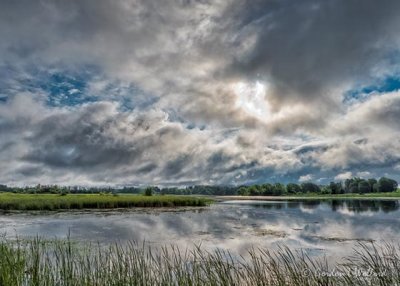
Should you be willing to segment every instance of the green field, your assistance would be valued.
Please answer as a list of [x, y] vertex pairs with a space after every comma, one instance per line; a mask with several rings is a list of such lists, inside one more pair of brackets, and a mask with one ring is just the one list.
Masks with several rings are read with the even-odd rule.
[[65, 195], [53, 194], [26, 194], [0, 193], [0, 210], [58, 210], [81, 209], [105, 209], [122, 208], [145, 207], [171, 207], [200, 206], [207, 206], [213, 201], [207, 198], [200, 198], [192, 196], [187, 196], [167, 195], [163, 196], [159, 195], [150, 196], [138, 195], [124, 195], [102, 194], [69, 194]]

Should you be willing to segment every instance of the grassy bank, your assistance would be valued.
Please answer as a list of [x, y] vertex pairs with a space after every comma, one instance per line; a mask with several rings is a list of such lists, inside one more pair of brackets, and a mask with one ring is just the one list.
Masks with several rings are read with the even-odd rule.
[[179, 196], [167, 195], [163, 196], [159, 195], [155, 196], [131, 195], [93, 194], [70, 194], [66, 195], [48, 194], [22, 194], [0, 193], [0, 210], [47, 210], [90, 209], [104, 209], [121, 208], [144, 207], [172, 207], [195, 206], [207, 206], [212, 200], [205, 198], [200, 198], [189, 196]]
[[272, 252], [265, 249], [252, 249], [245, 258], [241, 257], [234, 258], [228, 251], [207, 252], [200, 248], [192, 250], [181, 250], [175, 247], [166, 247], [157, 250], [133, 243], [124, 246], [116, 244], [107, 248], [96, 245], [79, 246], [68, 241], [45, 242], [38, 240], [27, 242], [14, 242], [6, 241], [0, 242], [0, 285], [5, 286], [33, 285], [37, 286], [46, 285], [149, 285], [303, 285], [400, 285], [400, 265], [399, 246], [387, 245], [381, 248], [370, 244], [360, 244], [349, 257], [344, 258], [340, 264], [328, 266], [327, 260], [311, 258], [301, 252], [294, 252], [287, 248]]

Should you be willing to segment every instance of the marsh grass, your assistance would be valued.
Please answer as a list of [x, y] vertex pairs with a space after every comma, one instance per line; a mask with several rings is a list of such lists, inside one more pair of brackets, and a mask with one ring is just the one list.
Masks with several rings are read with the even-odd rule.
[[168, 195], [162, 196], [124, 195], [102, 194], [70, 194], [66, 195], [54, 194], [22, 194], [0, 193], [0, 210], [47, 210], [90, 209], [104, 209], [121, 208], [144, 207], [171, 207], [194, 206], [206, 206], [211, 203], [211, 199], [189, 196], [178, 196]]
[[241, 257], [233, 257], [231, 253], [222, 250], [206, 251], [199, 246], [183, 250], [174, 246], [156, 248], [133, 242], [103, 246], [99, 244], [77, 244], [67, 240], [44, 241], [38, 238], [30, 241], [3, 240], [0, 244], [0, 286], [41, 285], [167, 285], [399, 285], [400, 281], [399, 273], [400, 267], [399, 247], [388, 244], [381, 247], [371, 244], [359, 244], [352, 255], [344, 259], [345, 263], [332, 266], [323, 258], [311, 258], [301, 251], [293, 251], [286, 247], [282, 247], [275, 251], [256, 248], [250, 249], [248, 255]]

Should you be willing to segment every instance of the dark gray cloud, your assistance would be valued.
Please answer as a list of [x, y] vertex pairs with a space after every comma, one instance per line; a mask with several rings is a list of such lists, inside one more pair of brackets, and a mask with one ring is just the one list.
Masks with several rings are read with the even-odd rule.
[[[93, 1], [4, 1], [0, 3], [0, 75], [4, 75], [0, 81], [0, 180], [12, 184], [46, 182], [91, 184], [134, 183], [176, 184], [197, 183], [238, 183], [282, 179], [315, 178], [368, 171], [361, 166], [369, 166], [375, 174], [395, 173], [400, 159], [400, 143], [398, 139], [399, 93], [371, 93], [361, 101], [343, 102], [344, 95], [349, 89], [367, 86], [388, 76], [397, 76], [399, 72], [400, 27], [400, 2], [395, 0], [371, 1], [342, 0], [268, 1], [225, 0], [217, 1]], [[90, 94], [90, 101], [70, 106], [49, 106], [46, 99], [58, 92], [44, 87], [52, 85], [41, 80], [35, 87], [31, 84], [34, 78], [42, 76], [35, 70], [46, 70], [50, 82], [53, 74], [67, 73], [70, 78], [78, 76], [86, 87], [78, 92]]]
[[399, 45], [399, 36], [397, 28], [400, 24], [400, 19], [397, 14], [400, 5], [398, 1], [389, 0], [381, 1], [378, 6], [376, 1], [362, 1], [344, 0], [322, 1], [309, 0], [305, 1], [250, 1], [245, 18], [244, 34], [255, 29], [256, 41], [248, 57], [237, 59], [236, 68], [238, 73], [250, 73], [251, 78], [258, 75], [271, 81], [274, 87], [277, 101], [293, 97], [292, 100], [311, 100], [330, 97], [329, 90], [335, 87], [351, 83], [355, 80], [363, 80], [367, 77], [374, 76], [373, 69], [388, 60], [394, 51], [398, 51]]
[[[21, 175], [27, 183], [50, 182], [68, 183], [72, 176], [74, 182], [86, 184], [94, 182], [99, 184], [114, 183], [154, 183], [159, 184], [183, 181], [188, 182], [208, 183], [213, 176], [219, 181], [232, 179], [238, 171], [242, 171], [246, 166], [229, 171], [225, 169], [249, 159], [244, 158], [238, 160], [239, 150], [222, 155], [230, 149], [228, 142], [221, 146], [215, 140], [219, 136], [208, 130], [188, 129], [180, 123], [169, 121], [166, 113], [154, 110], [145, 112], [120, 111], [118, 103], [105, 102], [89, 103], [75, 108], [57, 108], [45, 107], [42, 103], [33, 101], [30, 94], [19, 95], [0, 107], [0, 127], [13, 125], [13, 129], [8, 129], [3, 132], [0, 169], [5, 179], [13, 183]], [[40, 110], [40, 113], [25, 113], [24, 109], [20, 110], [21, 105], [29, 104], [29, 110]], [[215, 158], [211, 163], [209, 157]]]

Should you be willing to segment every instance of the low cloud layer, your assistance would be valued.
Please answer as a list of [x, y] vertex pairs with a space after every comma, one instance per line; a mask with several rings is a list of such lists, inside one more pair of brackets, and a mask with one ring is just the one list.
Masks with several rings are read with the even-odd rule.
[[[388, 78], [399, 78], [400, 48], [400, 19], [397, 15], [400, 3], [394, 0], [374, 1], [316, 1], [188, 1], [45, 1], [37, 3], [30, 1], [2, 1], [0, 9], [0, 183], [17, 185], [47, 183], [94, 185], [133, 184], [181, 185], [198, 184], [236, 184], [271, 181], [333, 180], [352, 174], [388, 175], [400, 179], [397, 167], [400, 163], [399, 121], [400, 117], [400, 86], [384, 90], [378, 86]], [[377, 86], [376, 90], [363, 91], [366, 86]]]

